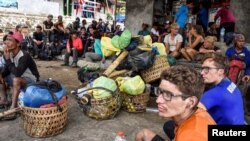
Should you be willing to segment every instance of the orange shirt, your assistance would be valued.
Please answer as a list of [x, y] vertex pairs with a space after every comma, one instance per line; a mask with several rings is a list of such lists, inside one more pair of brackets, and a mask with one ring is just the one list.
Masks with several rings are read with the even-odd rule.
[[[82, 51], [83, 49], [82, 41], [78, 36], [75, 40], [74, 38], [72, 42], [73, 42], [73, 48], [75, 48], [79, 51]], [[67, 42], [67, 48], [69, 49], [70, 48], [69, 39]]]
[[195, 113], [180, 125], [175, 128], [175, 141], [207, 141], [208, 139], [208, 125], [213, 125], [217, 124], [215, 122], [209, 114], [208, 112], [200, 108], [198, 108]]

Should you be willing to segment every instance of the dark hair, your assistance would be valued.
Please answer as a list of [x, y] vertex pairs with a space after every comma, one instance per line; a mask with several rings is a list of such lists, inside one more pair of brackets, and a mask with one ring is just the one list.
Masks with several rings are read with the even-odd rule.
[[8, 35], [7, 34], [3, 36], [3, 42], [6, 41]]
[[41, 29], [43, 28], [39, 25], [38, 25], [35, 27]]
[[193, 4], [195, 2], [192, 0], [187, 0], [186, 3], [187, 4]]
[[13, 35], [14, 34], [13, 31], [9, 31], [8, 33], [9, 35]]
[[97, 30], [95, 30], [93, 34], [93, 37], [96, 39], [101, 39], [101, 35], [99, 31]]
[[85, 29], [86, 31], [86, 28], [85, 27], [81, 27], [80, 30]]
[[228, 73], [229, 67], [229, 60], [225, 57], [219, 54], [215, 53], [206, 53], [203, 58], [202, 61], [202, 63], [208, 59], [209, 59], [214, 62], [215, 66], [219, 68], [224, 69], [224, 71], [225, 77]]
[[214, 22], [209, 22], [208, 25], [208, 27], [210, 27], [214, 24], [216, 23]]
[[49, 17], [53, 18], [53, 16], [54, 15], [50, 14], [46, 17], [51, 18]]
[[205, 36], [204, 33], [203, 29], [201, 25], [192, 25], [192, 29], [193, 27], [197, 32], [198, 34], [203, 36], [204, 37]]
[[201, 75], [198, 71], [193, 68], [189, 66], [179, 65], [175, 66], [173, 66], [169, 69], [165, 71], [162, 72], [161, 76], [161, 80], [166, 80], [172, 83], [184, 94], [197, 97], [198, 101], [200, 98], [200, 97], [204, 90], [205, 86], [203, 79]]
[[15, 29], [18, 30], [16, 29], [21, 28], [21, 24], [17, 24], [19, 25], [16, 25]]

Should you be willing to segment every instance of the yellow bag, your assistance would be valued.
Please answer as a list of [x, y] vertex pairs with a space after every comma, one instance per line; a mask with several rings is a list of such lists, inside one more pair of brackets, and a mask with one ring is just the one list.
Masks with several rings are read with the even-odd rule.
[[129, 77], [121, 78], [123, 77], [118, 77], [116, 80], [118, 84], [119, 88], [121, 92], [124, 92], [131, 95], [138, 95], [143, 93], [145, 89], [145, 84], [141, 77], [138, 75], [136, 76], [131, 78]]
[[[114, 80], [111, 79], [103, 76], [100, 77], [94, 80], [93, 85], [93, 87], [102, 87], [108, 89], [112, 91], [115, 91], [117, 88], [117, 86]], [[96, 99], [103, 98], [107, 97], [111, 95], [111, 93], [104, 90], [103, 90], [95, 89], [97, 90], [93, 90], [93, 97]]]
[[143, 43], [143, 45], [147, 45], [152, 46], [152, 39], [150, 35], [146, 35], [148, 36], [144, 36]]
[[157, 47], [158, 51], [160, 54], [158, 55], [167, 55], [166, 50], [166, 49], [163, 43], [160, 43], [157, 42], [153, 43], [152, 47], [153, 46]]
[[117, 48], [114, 47], [111, 43], [111, 39], [108, 37], [102, 37], [101, 40], [101, 48], [104, 55], [106, 57], [113, 55], [114, 53], [119, 54], [120, 54], [121, 50]]

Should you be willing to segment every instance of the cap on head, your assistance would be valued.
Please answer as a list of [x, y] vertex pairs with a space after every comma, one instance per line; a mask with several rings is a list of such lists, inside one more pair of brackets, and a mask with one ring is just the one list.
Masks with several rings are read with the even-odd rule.
[[21, 33], [17, 32], [15, 32], [11, 35], [12, 34], [7, 35], [15, 39], [20, 43], [23, 41], [23, 37]]

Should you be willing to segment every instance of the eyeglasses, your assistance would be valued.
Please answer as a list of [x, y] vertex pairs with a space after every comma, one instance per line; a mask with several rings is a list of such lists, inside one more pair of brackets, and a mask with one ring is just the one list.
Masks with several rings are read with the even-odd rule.
[[172, 97], [181, 97], [185, 99], [191, 96], [189, 95], [184, 95], [182, 94], [176, 95], [168, 91], [163, 90], [159, 88], [157, 88], [156, 96], [157, 95], [158, 96], [162, 95], [164, 100], [167, 101], [171, 101], [172, 99]]
[[205, 67], [201, 67], [201, 72], [207, 73], [212, 69], [223, 69], [221, 68], [213, 67], [209, 67], [203, 66]]

